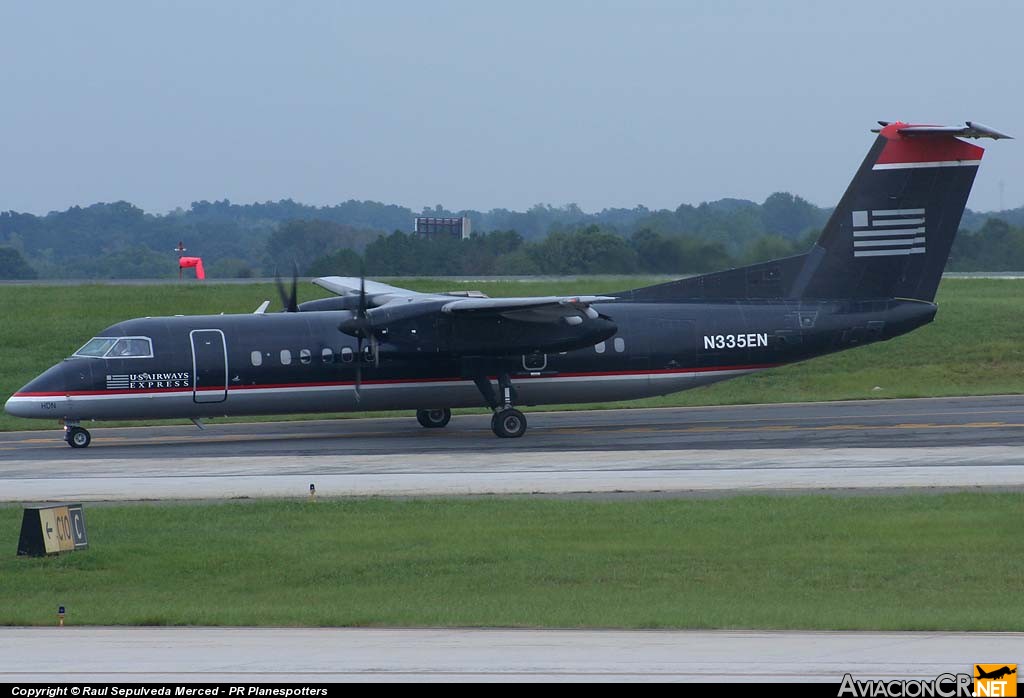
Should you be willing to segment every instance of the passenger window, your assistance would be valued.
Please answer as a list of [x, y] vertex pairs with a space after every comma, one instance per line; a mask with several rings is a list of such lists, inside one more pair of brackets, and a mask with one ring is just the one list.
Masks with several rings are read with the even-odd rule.
[[620, 337], [616, 337], [613, 342], [613, 344], [615, 351], [620, 353], [624, 351], [625, 346], [624, 339]]
[[309, 365], [311, 362], [311, 353], [309, 349], [302, 349], [299, 354], [300, 362], [305, 365]]
[[348, 347], [343, 347], [340, 352], [342, 361], [347, 363], [353, 361], [353, 350]]
[[262, 363], [262, 355], [260, 351], [251, 351], [251, 362], [254, 367], [259, 367]]
[[285, 349], [280, 351], [280, 360], [282, 365], [290, 365], [292, 359], [290, 350]]
[[333, 363], [333, 350], [330, 348], [324, 348], [322, 351], [322, 359], [324, 363]]
[[603, 340], [595, 345], [595, 351], [599, 354], [603, 354], [606, 350], [606, 344]]

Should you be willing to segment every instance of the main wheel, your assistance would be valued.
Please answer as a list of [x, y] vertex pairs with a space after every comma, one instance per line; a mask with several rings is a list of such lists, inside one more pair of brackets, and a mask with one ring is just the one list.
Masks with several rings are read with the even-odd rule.
[[91, 442], [91, 436], [88, 430], [77, 426], [69, 428], [65, 437], [68, 444], [73, 448], [86, 448]]
[[416, 417], [420, 425], [426, 428], [443, 428], [451, 421], [451, 410], [447, 408], [442, 409], [422, 410], [417, 410]]
[[527, 428], [527, 421], [525, 415], [516, 409], [509, 408], [497, 412], [493, 415], [491, 424], [493, 432], [499, 437], [504, 438], [517, 438], [522, 436], [525, 432]]

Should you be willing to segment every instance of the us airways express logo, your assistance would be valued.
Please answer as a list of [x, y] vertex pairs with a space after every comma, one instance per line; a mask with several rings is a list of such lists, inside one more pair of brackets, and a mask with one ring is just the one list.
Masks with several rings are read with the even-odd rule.
[[186, 388], [191, 387], [190, 372], [178, 372], [176, 373], [151, 373], [106, 375], [106, 389], [113, 390], [149, 389], [160, 388]]

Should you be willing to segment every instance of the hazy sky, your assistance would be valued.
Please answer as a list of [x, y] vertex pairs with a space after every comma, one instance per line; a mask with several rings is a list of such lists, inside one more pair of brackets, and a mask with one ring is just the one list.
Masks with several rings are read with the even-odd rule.
[[1024, 37], [1024, 2], [821, 2], [589, 2], [579, 1], [455, 2], [139, 2], [125, 2], [6, 2], [0, 9], [0, 208], [38, 213], [99, 201], [127, 200], [153, 212], [226, 197], [237, 203], [288, 198], [319, 205], [356, 198], [408, 205], [483, 209], [575, 202], [587, 210], [642, 204], [655, 209], [733, 196], [761, 201], [773, 191], [792, 191], [822, 206], [835, 204], [870, 144], [875, 119], [952, 123], [976, 120], [1023, 139], [982, 143], [988, 150], [969, 204], [978, 211], [999, 208], [1001, 182], [1007, 208], [1024, 204], [1024, 140], [1021, 42]]

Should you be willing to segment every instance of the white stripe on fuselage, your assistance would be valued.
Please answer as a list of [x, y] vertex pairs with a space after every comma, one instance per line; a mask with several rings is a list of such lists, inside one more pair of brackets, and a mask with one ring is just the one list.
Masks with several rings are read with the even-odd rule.
[[[706, 376], [716, 378], [741, 375], [767, 369], [753, 366], [752, 368], [739, 368], [643, 373], [645, 372], [605, 375], [553, 375], [519, 376], [513, 380], [524, 384], [533, 382], [582, 383], [647, 380], [659, 381]], [[10, 398], [11, 404], [55, 402], [86, 403], [92, 401], [128, 401], [179, 398], [192, 395], [192, 390], [150, 392], [140, 390], [126, 393], [77, 395], [73, 394], [52, 396], [16, 395]], [[309, 385], [250, 388], [242, 386], [232, 386], [229, 390], [228, 405], [233, 398], [248, 395], [259, 395], [317, 393], [336, 391], [352, 391], [356, 388], [352, 382], [326, 385]], [[472, 386], [473, 380], [459, 380], [418, 381], [377, 383], [369, 382], [362, 385], [360, 390], [377, 392], [392, 389], [424, 388], [431, 389]]]

